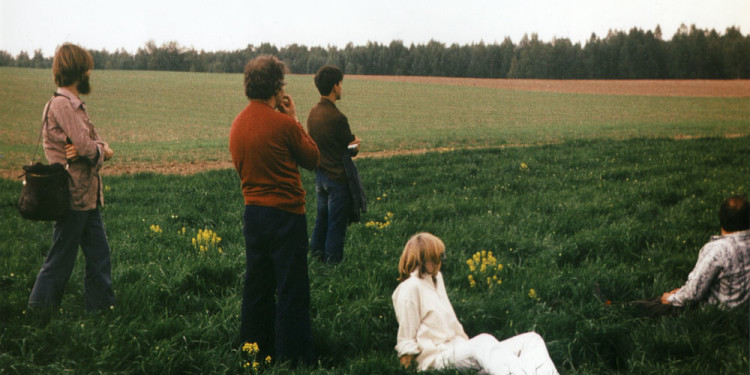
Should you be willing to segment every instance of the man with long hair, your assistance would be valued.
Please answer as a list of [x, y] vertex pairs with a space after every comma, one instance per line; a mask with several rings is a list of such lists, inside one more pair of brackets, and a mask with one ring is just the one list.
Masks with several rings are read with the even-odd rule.
[[286, 66], [275, 57], [263, 55], [248, 62], [244, 70], [245, 92], [250, 102], [237, 116], [232, 123], [229, 136], [229, 147], [234, 165], [240, 177], [245, 206], [244, 217], [244, 234], [246, 242], [246, 268], [241, 315], [240, 340], [257, 344], [262, 359], [271, 356], [274, 361], [289, 361], [297, 363], [312, 363], [314, 359], [309, 313], [310, 297], [307, 257], [308, 248], [307, 225], [305, 213], [305, 191], [302, 185], [298, 166], [311, 170], [317, 167], [319, 160], [318, 148], [299, 122], [294, 101], [284, 92]]
[[58, 89], [54, 97], [48, 104], [49, 110], [43, 133], [45, 155], [49, 163], [67, 164], [70, 176], [69, 189], [71, 196], [71, 208], [54, 225], [52, 246], [38, 275], [29, 298], [29, 307], [35, 310], [56, 308], [60, 306], [65, 285], [69, 279], [75, 264], [79, 246], [82, 250], [86, 260], [84, 283], [84, 304], [87, 311], [101, 310], [113, 306], [115, 301], [111, 283], [110, 249], [104, 227], [100, 210], [103, 204], [102, 181], [99, 173], [104, 161], [110, 160], [114, 153], [108, 144], [104, 142], [89, 118], [86, 106], [79, 96], [90, 93], [91, 87], [89, 81], [94, 62], [89, 52], [76, 45], [67, 43], [59, 47], [54, 56], [52, 70]]

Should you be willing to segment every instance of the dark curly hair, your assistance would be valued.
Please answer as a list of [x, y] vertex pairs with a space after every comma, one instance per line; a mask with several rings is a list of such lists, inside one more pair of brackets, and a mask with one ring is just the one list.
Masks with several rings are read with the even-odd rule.
[[279, 91], [285, 85], [284, 74], [289, 71], [284, 63], [274, 56], [268, 55], [261, 55], [251, 60], [245, 65], [244, 72], [244, 83], [246, 96], [250, 99], [258, 99], [265, 100], [269, 99]]

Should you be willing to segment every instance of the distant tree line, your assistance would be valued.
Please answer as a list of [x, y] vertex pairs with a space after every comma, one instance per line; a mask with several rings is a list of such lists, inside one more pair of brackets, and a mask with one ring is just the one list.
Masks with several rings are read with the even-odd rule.
[[[557, 38], [549, 42], [540, 41], [537, 34], [525, 35], [516, 46], [508, 37], [501, 43], [474, 43], [470, 45], [446, 44], [434, 40], [427, 43], [407, 46], [398, 40], [385, 44], [370, 42], [363, 46], [355, 46], [350, 42], [343, 50], [334, 46], [322, 47], [311, 47], [295, 44], [280, 48], [265, 42], [259, 46], [248, 45], [244, 50], [211, 52], [199, 51], [181, 46], [175, 41], [158, 46], [151, 40], [133, 54], [119, 49], [113, 52], [91, 50], [97, 69], [178, 71], [241, 73], [247, 61], [261, 54], [271, 54], [283, 59], [293, 73], [311, 74], [324, 64], [336, 64], [348, 74], [435, 76], [489, 78], [590, 79], [726, 79], [750, 78], [750, 36], [743, 36], [738, 27], [729, 27], [723, 34], [682, 25], [668, 42], [663, 39], [659, 25], [653, 32], [634, 28], [627, 32], [611, 31], [603, 39], [593, 34], [583, 46], [566, 38]], [[14, 57], [4, 51], [0, 51], [0, 66], [47, 68], [51, 67], [51, 58], [45, 58], [40, 50], [36, 50], [31, 58], [25, 51]]]

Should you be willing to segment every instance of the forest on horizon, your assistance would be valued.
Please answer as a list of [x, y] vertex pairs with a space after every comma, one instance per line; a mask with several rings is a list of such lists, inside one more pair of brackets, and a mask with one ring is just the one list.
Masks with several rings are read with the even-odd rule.
[[[293, 44], [279, 48], [269, 43], [263, 43], [259, 46], [249, 45], [243, 50], [208, 52], [185, 47], [173, 40], [159, 46], [152, 40], [132, 54], [121, 48], [111, 52], [104, 50], [90, 50], [95, 62], [96, 69], [241, 73], [247, 61], [261, 54], [270, 54], [280, 57], [294, 74], [312, 74], [322, 65], [333, 64], [342, 68], [346, 74], [462, 77], [471, 78], [574, 79], [750, 79], [750, 35], [744, 36], [737, 27], [728, 27], [724, 33], [682, 24], [670, 40], [664, 40], [660, 26], [653, 31], [633, 28], [627, 32], [610, 30], [606, 37], [599, 37], [593, 33], [583, 46], [566, 38], [556, 38], [548, 42], [541, 41], [537, 34], [526, 35], [515, 45], [508, 36], [500, 43], [447, 44], [432, 40], [425, 44], [405, 44], [398, 39], [384, 45], [373, 41], [359, 47], [350, 42], [344, 49], [333, 46], [324, 47]], [[0, 66], [39, 68], [51, 68], [52, 57], [45, 57], [38, 48], [31, 57], [25, 50], [15, 57], [0, 49]]]

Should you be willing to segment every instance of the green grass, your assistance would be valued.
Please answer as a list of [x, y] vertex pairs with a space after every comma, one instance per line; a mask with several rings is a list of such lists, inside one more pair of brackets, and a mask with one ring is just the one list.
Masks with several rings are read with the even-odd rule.
[[[680, 316], [651, 319], [640, 318], [625, 305], [601, 306], [591, 292], [595, 281], [616, 302], [654, 296], [681, 285], [694, 264], [699, 247], [718, 230], [716, 210], [722, 199], [734, 193], [748, 193], [750, 169], [749, 98], [675, 98], [538, 93], [455, 86], [371, 81], [353, 77], [346, 80], [341, 110], [349, 116], [354, 132], [364, 140], [364, 152], [443, 147], [459, 151], [358, 161], [370, 200], [370, 213], [348, 231], [345, 263], [334, 268], [311, 262], [313, 336], [321, 364], [312, 368], [293, 370], [280, 365], [263, 373], [364, 374], [400, 373], [394, 349], [397, 325], [389, 299], [396, 283], [398, 258], [406, 240], [416, 231], [430, 231], [444, 239], [449, 251], [444, 270], [449, 294], [459, 317], [470, 336], [486, 331], [502, 338], [533, 329], [546, 339], [552, 357], [562, 374], [620, 374], [748, 373], [748, 311], [698, 308]], [[244, 254], [241, 193], [235, 171], [219, 170], [186, 177], [151, 174], [112, 176], [105, 171], [104, 219], [112, 249], [116, 309], [100, 316], [84, 314], [82, 304], [83, 259], [79, 261], [66, 291], [62, 309], [49, 320], [26, 312], [27, 298], [51, 241], [51, 224], [23, 221], [14, 209], [21, 183], [15, 179], [0, 179], [0, 373], [243, 373], [238, 337]], [[86, 98], [94, 123], [117, 152], [113, 165], [228, 160], [227, 135], [232, 118], [246, 105], [240, 74], [95, 71], [92, 94]], [[12, 174], [31, 156], [44, 104], [55, 88], [49, 70], [0, 68], [0, 171]], [[469, 287], [466, 259], [479, 250], [491, 250], [503, 265], [502, 284], [490, 290]], [[295, 97], [302, 122], [318, 98], [310, 76], [290, 75], [287, 89]], [[223, 253], [198, 254], [190, 240], [204, 227], [221, 235]], [[314, 221], [313, 174], [302, 173], [308, 193], [309, 231]], [[709, 138], [681, 141], [670, 140], [679, 135]], [[365, 225], [370, 221], [391, 223], [381, 229]], [[468, 146], [491, 147], [481, 150], [459, 150]], [[743, 138], [723, 139], [726, 134], [741, 134]], [[160, 225], [162, 233], [151, 232], [150, 225]], [[527, 295], [534, 288], [539, 300]]]
[[[349, 116], [352, 129], [363, 141], [363, 152], [446, 147], [496, 146], [519, 144], [547, 144], [579, 139], [627, 139], [637, 137], [711, 136], [750, 133], [750, 98], [697, 98], [588, 95], [513, 91], [478, 87], [433, 84], [371, 81], [357, 76], [344, 80], [344, 99], [337, 105]], [[213, 161], [229, 160], [227, 140], [230, 125], [235, 116], [247, 104], [240, 74], [205, 74], [199, 73], [98, 71], [92, 77], [93, 93], [85, 97], [92, 120], [116, 152], [112, 166], [146, 163]], [[0, 171], [20, 171], [20, 166], [30, 159], [36, 142], [44, 104], [56, 89], [49, 70], [0, 67]], [[311, 75], [289, 75], [287, 90], [295, 98], [301, 122], [305, 123], [308, 112], [319, 98]]]
[[[545, 338], [552, 358], [562, 374], [671, 374], [704, 373], [739, 374], [748, 372], [748, 309], [725, 311], [713, 307], [697, 308], [679, 316], [654, 319], [642, 318], [620, 302], [653, 296], [682, 285], [703, 243], [718, 230], [716, 210], [723, 197], [750, 191], [750, 138], [734, 139], [712, 138], [684, 141], [663, 139], [585, 140], [530, 147], [436, 153], [380, 159], [363, 159], [358, 162], [370, 200], [370, 213], [349, 229], [344, 264], [333, 267], [311, 262], [313, 336], [321, 364], [308, 369], [270, 368], [263, 373], [364, 374], [400, 373], [394, 348], [397, 325], [389, 297], [397, 284], [397, 261], [407, 237], [418, 231], [430, 231], [445, 240], [448, 253], [444, 268], [447, 287], [457, 313], [469, 336], [486, 331], [501, 338], [534, 329]], [[103, 212], [113, 256], [113, 278], [118, 307], [104, 315], [86, 315], [82, 306], [82, 264], [78, 264], [67, 288], [62, 308], [48, 323], [26, 312], [26, 300], [50, 242], [52, 224], [25, 222], [13, 211], [20, 185], [16, 181], [0, 180], [0, 294], [0, 317], [0, 372], [9, 373], [201, 373], [242, 373], [237, 341], [244, 257], [239, 181], [232, 170], [220, 170], [184, 177], [145, 174], [105, 177], [107, 205]], [[505, 268], [500, 273], [504, 283], [490, 290], [469, 287], [466, 259], [479, 250], [492, 251]], [[222, 237], [223, 253], [198, 254], [189, 240], [201, 228], [210, 228]], [[591, 293], [596, 281], [615, 304], [602, 306]], [[379, 229], [365, 225], [370, 221], [383, 222], [390, 211], [393, 215], [389, 226]], [[302, 180], [310, 195], [314, 189], [313, 175], [305, 171]], [[314, 198], [308, 194], [308, 221], [311, 230], [314, 218]], [[149, 226], [158, 224], [164, 232], [153, 233]], [[528, 297], [529, 289], [535, 289], [539, 300]]]

